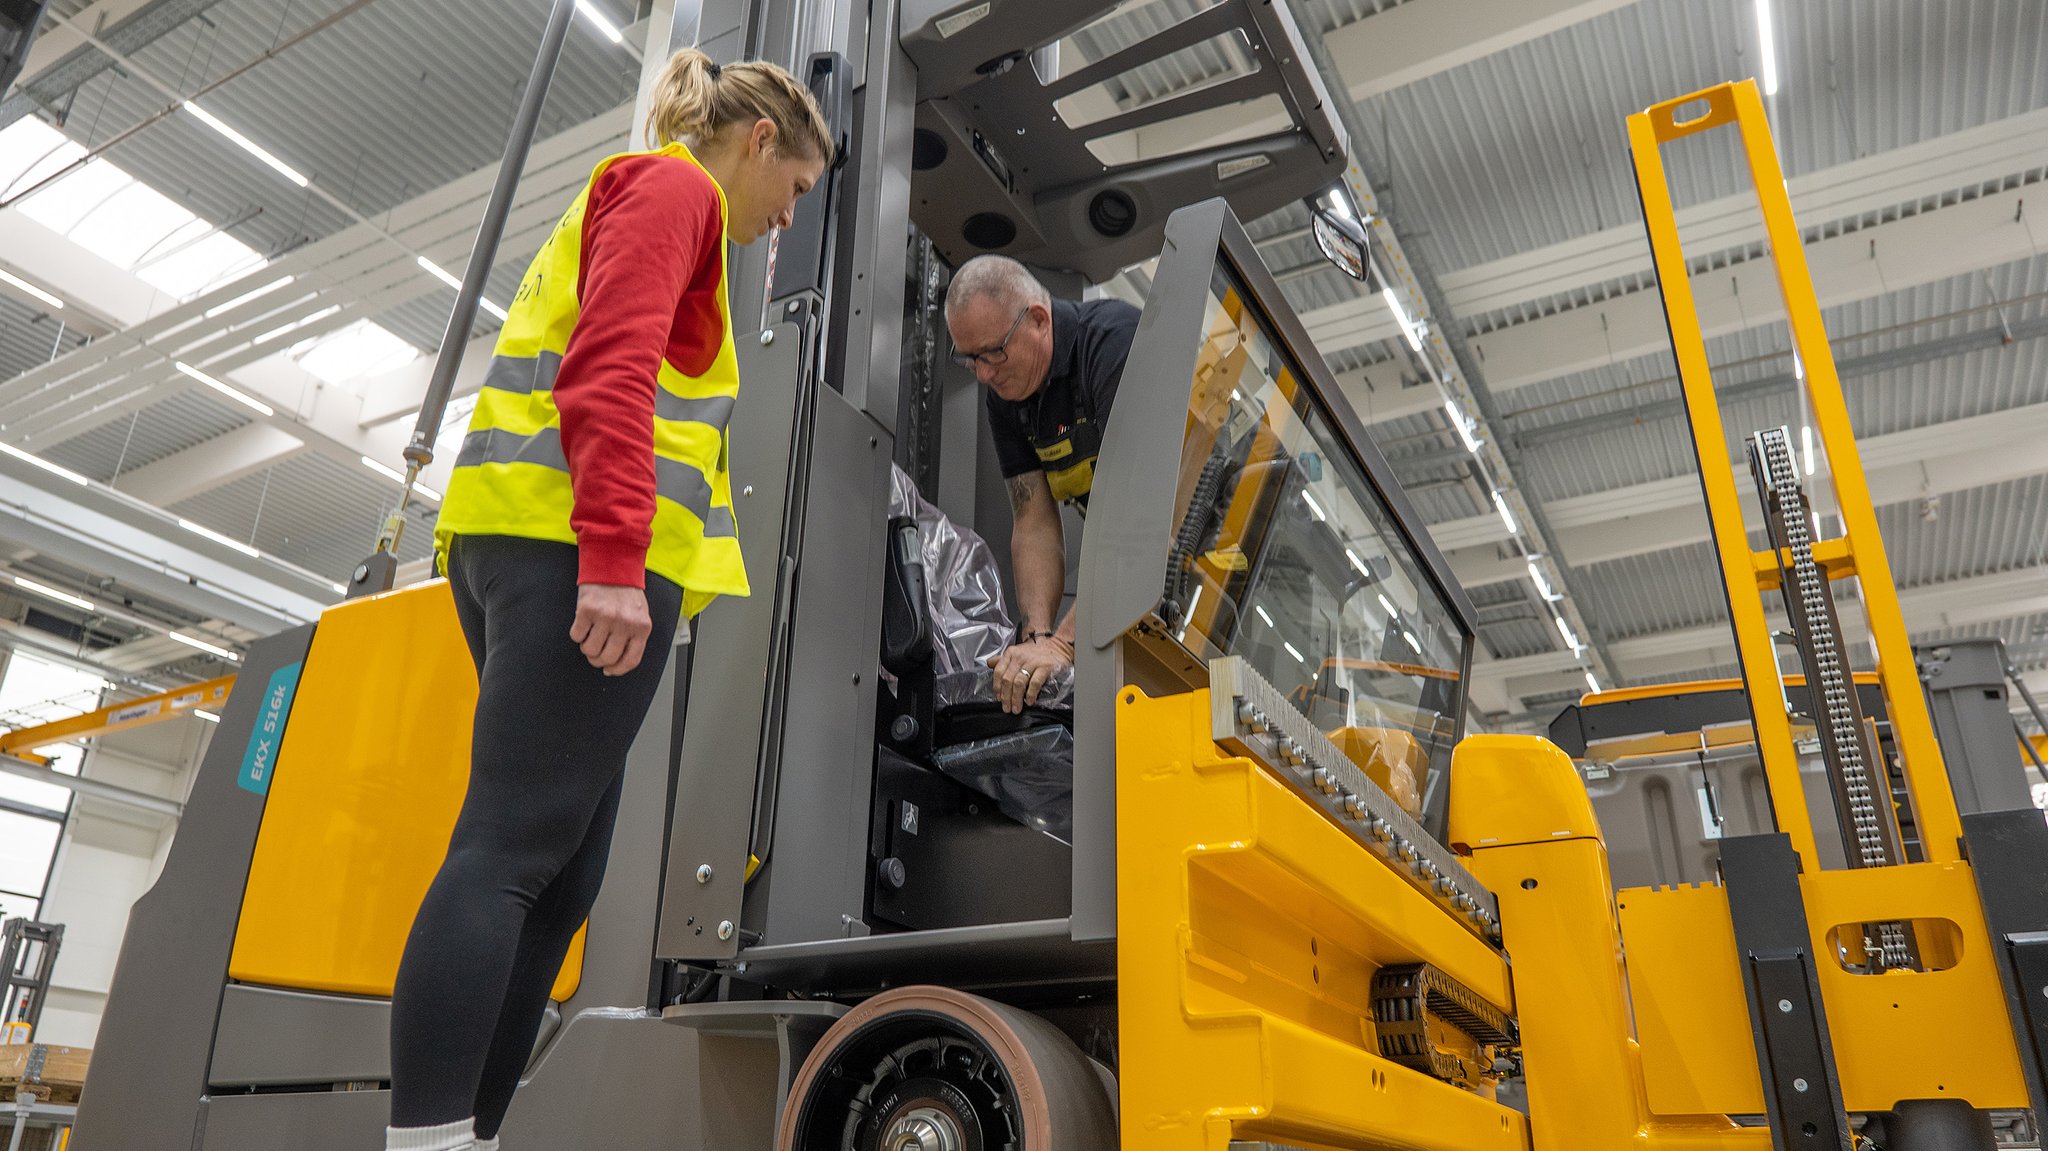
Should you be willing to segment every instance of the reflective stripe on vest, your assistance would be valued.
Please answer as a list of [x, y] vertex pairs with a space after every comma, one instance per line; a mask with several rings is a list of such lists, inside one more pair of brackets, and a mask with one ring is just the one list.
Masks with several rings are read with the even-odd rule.
[[[534, 258], [520, 286], [485, 374], [477, 405], [448, 484], [435, 535], [442, 557], [456, 534], [498, 534], [575, 543], [571, 519], [574, 497], [553, 390], [580, 311], [582, 227], [590, 184], [585, 186]], [[717, 299], [724, 322], [723, 338], [710, 366], [693, 377], [663, 358], [657, 372], [653, 426], [655, 501], [646, 568], [683, 586], [685, 614], [694, 614], [720, 594], [747, 595], [748, 585], [739, 547], [727, 463], [727, 430], [735, 408], [739, 383], [736, 352], [731, 330], [721, 241]], [[612, 163], [629, 156], [662, 155], [696, 165], [686, 147], [673, 143], [655, 153], [627, 153], [605, 159], [591, 174], [592, 185]], [[720, 189], [720, 219], [727, 208]]]

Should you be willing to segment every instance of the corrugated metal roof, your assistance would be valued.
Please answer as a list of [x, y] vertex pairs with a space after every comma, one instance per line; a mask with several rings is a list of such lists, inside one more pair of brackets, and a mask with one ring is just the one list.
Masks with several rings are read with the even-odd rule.
[[1579, 567], [1574, 588], [1583, 615], [1610, 641], [1641, 635], [1715, 623], [1726, 619], [1726, 602], [1720, 580], [1718, 559], [1711, 543], [1700, 544]]
[[81, 333], [66, 329], [60, 315], [7, 295], [0, 295], [0, 379], [5, 379], [45, 363], [59, 355], [82, 346], [87, 341]]
[[[549, 5], [542, 0], [437, 0], [430, 4], [379, 0], [202, 98], [202, 107], [267, 148], [365, 216], [375, 215], [499, 158]], [[230, 233], [267, 255], [334, 232], [354, 221], [293, 184], [182, 111], [109, 149], [108, 158], [206, 220], [232, 223]], [[343, 0], [226, 0], [135, 54], [135, 63], [184, 92], [193, 90], [263, 54], [274, 43], [345, 6]], [[539, 130], [544, 137], [632, 100], [638, 61], [577, 21], [551, 87]], [[167, 101], [155, 87], [111, 71], [79, 91], [63, 129], [89, 147], [161, 110]], [[500, 262], [521, 266], [530, 253], [507, 253]], [[597, 0], [623, 19], [619, 0]]]
[[[1755, 31], [1751, 4], [1643, 0], [1362, 102], [1376, 138], [1363, 142], [1393, 179], [1381, 203], [1412, 232], [1423, 255], [1440, 271], [1470, 266], [1640, 218], [1624, 136], [1626, 116], [1660, 100], [1753, 73]], [[1876, 5], [1847, 0], [1793, 0], [1778, 6], [1782, 88], [1772, 110], [1783, 166], [1793, 176], [2048, 105], [2048, 7], [2028, 0], [1942, 0]], [[1667, 148], [1667, 164], [1680, 206], [1738, 193], [1747, 175], [1732, 160], [1732, 137], [1714, 132]]]
[[2016, 481], [1945, 494], [1937, 498], [1931, 514], [1917, 499], [1879, 509], [1878, 522], [1889, 562], [1899, 586], [1910, 587], [2044, 565], [2048, 562], [2048, 473]]
[[[273, 467], [206, 492], [171, 507], [175, 513], [251, 545], [271, 555], [342, 582], [370, 550], [397, 494], [397, 486], [365, 470], [309, 453], [295, 456]], [[415, 503], [399, 553], [401, 563], [429, 555], [435, 507]]]
[[[116, 484], [119, 476], [207, 442], [253, 422], [241, 410], [200, 390], [188, 390], [136, 412], [131, 418], [113, 420], [56, 445], [40, 449], [42, 456], [91, 478]], [[140, 497], [149, 498], [148, 492], [137, 492]]]

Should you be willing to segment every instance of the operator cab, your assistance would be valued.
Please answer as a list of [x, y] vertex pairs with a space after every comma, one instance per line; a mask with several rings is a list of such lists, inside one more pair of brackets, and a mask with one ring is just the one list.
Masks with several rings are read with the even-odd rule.
[[[1168, 27], [1150, 13], [1064, 0], [1050, 5], [905, 5], [902, 44], [918, 70], [908, 209], [912, 222], [904, 318], [903, 396], [885, 556], [868, 910], [876, 930], [937, 928], [1067, 915], [1070, 903], [1074, 678], [1061, 676], [1021, 715], [1002, 712], [984, 665], [1015, 639], [1008, 574], [1008, 514], [999, 496], [1000, 479], [983, 439], [979, 386], [947, 359], [941, 285], [950, 270], [978, 254], [1002, 254], [1030, 265], [1056, 295], [1071, 297], [1159, 254], [1172, 208], [1219, 195], [1248, 219], [1317, 193], [1336, 179], [1345, 157], [1341, 129], [1320, 109], [1324, 96], [1285, 6], [1226, 0]], [[1137, 155], [1139, 129], [1175, 126], [1248, 99], [1287, 113], [1286, 130], [1220, 146], [1207, 139]], [[1214, 82], [1149, 104], [1134, 97], [1162, 67], [1200, 71]], [[1069, 593], [1077, 582], [1083, 525], [1068, 514]], [[1052, 26], [1069, 31], [1036, 51], [1019, 50]]]
[[[1243, 218], [1255, 218], [1329, 187], [1345, 162], [1342, 131], [1322, 109], [1324, 95], [1285, 6], [1225, 0], [1169, 26], [1154, 11], [1110, 11], [1070, 0], [1050, 5], [974, 7], [906, 5], [903, 47], [917, 66], [903, 400], [885, 565], [868, 908], [877, 930], [959, 926], [1068, 915], [1073, 827], [1074, 689], [1114, 690], [1061, 676], [1021, 715], [1002, 712], [984, 664], [1014, 640], [1008, 574], [1008, 516], [1000, 498], [963, 498], [962, 491], [1001, 492], [983, 437], [979, 385], [947, 360], [940, 280], [970, 257], [994, 252], [1028, 264], [1056, 295], [1071, 297], [1159, 255], [1172, 209], [1219, 195]], [[1137, 145], [1140, 129], [1168, 130], [1247, 99], [1288, 114], [1286, 130], [1219, 146], [1205, 135], [1182, 134], [1183, 145]], [[1214, 478], [1285, 470], [1255, 438], [1212, 443]], [[1346, 715], [1359, 666], [1331, 664], [1303, 693]], [[1148, 77], [1164, 68], [1209, 75], [1211, 82], [1162, 101], [1143, 102]], [[1086, 527], [1068, 513], [1069, 593], [1075, 589]], [[1033, 52], [1016, 48], [1052, 25], [1071, 31]], [[1211, 490], [1195, 517], [1224, 514]], [[1219, 520], [1186, 529], [1214, 537], [1227, 526]], [[1300, 612], [1270, 589], [1271, 611]], [[1201, 397], [1203, 421], [1224, 416]], [[1194, 578], [1220, 590], [1215, 571]]]

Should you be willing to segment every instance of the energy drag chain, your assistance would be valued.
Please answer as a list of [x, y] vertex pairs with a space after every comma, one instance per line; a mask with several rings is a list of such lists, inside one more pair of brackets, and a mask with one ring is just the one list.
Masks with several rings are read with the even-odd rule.
[[1481, 1047], [1515, 1047], [1519, 1042], [1517, 1023], [1451, 977], [1427, 963], [1383, 967], [1373, 977], [1371, 993], [1380, 1053], [1390, 1060], [1446, 1081], [1464, 1082], [1487, 1074], [1490, 1069], [1464, 1067], [1458, 1055], [1439, 1050], [1429, 1036], [1432, 1021], [1455, 1028]]
[[[1796, 469], [1788, 427], [1755, 433], [1750, 444], [1750, 462], [1764, 507], [1768, 536], [1781, 568], [1780, 587], [1805, 671], [1822, 753], [1833, 788], [1851, 866], [1869, 868], [1903, 862], [1888, 781], [1874, 766], [1878, 763], [1868, 727], [1860, 711], [1844, 651], [1841, 629], [1828, 576], [1814, 557], [1809, 506]], [[1881, 964], [1888, 969], [1914, 967], [1912, 939], [1903, 922], [1874, 924]]]

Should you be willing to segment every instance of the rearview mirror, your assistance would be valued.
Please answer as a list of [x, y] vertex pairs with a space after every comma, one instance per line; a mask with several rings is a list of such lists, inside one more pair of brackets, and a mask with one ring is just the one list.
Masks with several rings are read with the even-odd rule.
[[1310, 202], [1311, 227], [1314, 240], [1323, 257], [1349, 278], [1362, 282], [1369, 282], [1372, 274], [1368, 240], [1364, 230], [1356, 221], [1340, 215], [1318, 202]]

